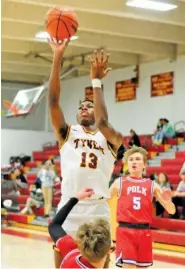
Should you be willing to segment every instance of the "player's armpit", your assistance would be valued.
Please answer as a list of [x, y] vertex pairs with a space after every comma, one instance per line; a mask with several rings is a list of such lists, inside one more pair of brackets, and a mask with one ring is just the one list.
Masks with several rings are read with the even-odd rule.
[[[174, 213], [175, 215], [176, 208], [175, 210], [175, 205], [173, 203], [170, 198], [171, 194], [165, 195], [165, 191], [162, 191], [162, 190], [158, 184], [154, 183], [154, 195], [161, 205], [166, 209], [168, 213], [173, 215]], [[168, 192], [171, 192], [171, 190], [168, 190]], [[169, 197], [166, 197], [167, 196]]]

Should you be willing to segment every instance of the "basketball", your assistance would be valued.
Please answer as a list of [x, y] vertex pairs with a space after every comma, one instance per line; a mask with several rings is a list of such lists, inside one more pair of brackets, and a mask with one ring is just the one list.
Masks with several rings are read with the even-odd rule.
[[51, 37], [56, 39], [57, 40], [69, 39], [70, 38], [75, 34], [78, 28], [78, 19], [76, 13], [70, 8], [66, 8], [56, 7], [49, 10], [46, 15], [45, 24], [45, 28], [47, 32]]

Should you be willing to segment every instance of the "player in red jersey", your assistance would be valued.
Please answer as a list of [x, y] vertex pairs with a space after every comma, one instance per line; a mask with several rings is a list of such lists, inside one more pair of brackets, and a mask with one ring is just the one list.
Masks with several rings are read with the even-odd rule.
[[52, 239], [55, 243], [57, 248], [60, 252], [62, 256], [63, 260], [61, 264], [60, 268], [103, 268], [111, 249], [111, 237], [110, 226], [108, 221], [102, 219], [98, 219], [86, 224], [81, 225], [78, 229], [75, 241], [70, 235], [67, 235], [62, 226], [68, 215], [75, 205], [77, 204], [79, 200], [86, 199], [90, 198], [94, 193], [93, 189], [84, 189], [76, 195], [76, 197], [71, 198], [58, 212], [56, 216], [53, 219], [48, 228], [50, 235]]
[[125, 153], [125, 162], [128, 166], [129, 176], [117, 179], [111, 187], [112, 194], [118, 195], [117, 214], [117, 221], [119, 225], [116, 234], [116, 262], [117, 266], [123, 267], [125, 266], [130, 268], [143, 267], [147, 267], [153, 265], [152, 254], [152, 242], [150, 226], [152, 222], [152, 217], [153, 209], [152, 205], [153, 195], [157, 199], [166, 210], [171, 214], [175, 214], [175, 207], [171, 200], [171, 190], [161, 190], [159, 185], [147, 178], [142, 177], [143, 170], [146, 168], [147, 156], [147, 152], [142, 147], [134, 147]]

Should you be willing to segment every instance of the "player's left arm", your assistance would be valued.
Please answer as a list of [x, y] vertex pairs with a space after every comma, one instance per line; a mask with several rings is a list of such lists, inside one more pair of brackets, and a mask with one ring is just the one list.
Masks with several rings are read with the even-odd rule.
[[175, 207], [174, 203], [171, 200], [172, 197], [172, 193], [170, 189], [168, 189], [162, 190], [158, 184], [156, 183], [154, 183], [154, 195], [156, 198], [160, 203], [167, 211], [170, 214], [174, 214], [176, 210]]
[[123, 138], [122, 134], [114, 129], [111, 125], [108, 120], [108, 114], [101, 85], [101, 79], [106, 76], [111, 69], [112, 68], [107, 68], [109, 56], [108, 54], [106, 58], [105, 59], [103, 49], [100, 53], [99, 58], [96, 50], [94, 54], [93, 60], [90, 56], [89, 58], [89, 62], [91, 67], [90, 76], [92, 80], [93, 88], [93, 93], [94, 109], [96, 124], [98, 128], [105, 137], [109, 143], [113, 145], [114, 149], [117, 151], [123, 142]]

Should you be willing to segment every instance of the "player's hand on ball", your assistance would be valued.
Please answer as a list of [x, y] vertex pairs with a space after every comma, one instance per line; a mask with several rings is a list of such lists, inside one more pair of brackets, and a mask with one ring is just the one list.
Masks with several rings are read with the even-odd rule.
[[76, 197], [78, 200], [82, 200], [88, 198], [90, 198], [93, 194], [94, 196], [94, 190], [91, 188], [85, 188], [83, 189], [79, 192], [77, 193]]
[[171, 199], [172, 197], [172, 193], [170, 189], [164, 189], [162, 195], [163, 199], [167, 201]]
[[90, 74], [91, 79], [101, 79], [106, 76], [111, 69], [112, 68], [107, 68], [108, 64], [108, 62], [110, 54], [104, 55], [104, 51], [102, 50], [98, 55], [98, 53], [95, 49], [93, 57], [90, 57], [89, 55], [88, 60], [89, 62], [91, 67]]
[[48, 41], [52, 50], [53, 50], [54, 54], [56, 54], [61, 57], [62, 57], [67, 46], [70, 40], [64, 39], [66, 40], [60, 40], [58, 41], [52, 38], [48, 39]]

